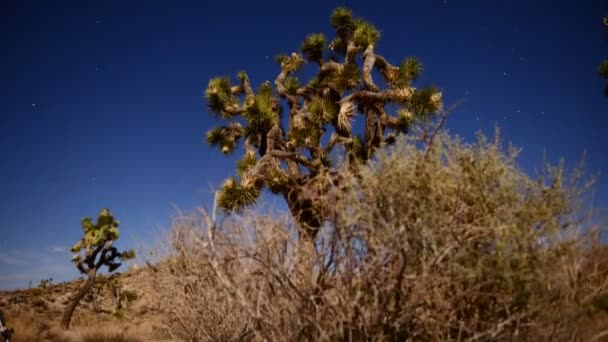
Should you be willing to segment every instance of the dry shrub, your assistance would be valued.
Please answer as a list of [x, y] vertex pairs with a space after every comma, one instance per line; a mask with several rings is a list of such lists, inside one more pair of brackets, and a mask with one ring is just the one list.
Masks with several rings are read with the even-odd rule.
[[167, 328], [173, 336], [192, 341], [267, 340], [271, 341], [336, 340], [362, 341], [367, 340], [510, 340], [533, 341], [589, 338], [594, 331], [581, 331], [582, 325], [593, 312], [592, 301], [607, 288], [606, 267], [602, 267], [595, 255], [600, 252], [598, 228], [592, 225], [581, 200], [590, 183], [583, 182], [579, 168], [567, 175], [563, 165], [549, 166], [534, 180], [519, 170], [515, 162], [517, 150], [502, 151], [498, 141], [488, 141], [480, 134], [476, 143], [468, 145], [440, 131], [430, 145], [411, 140], [401, 140], [392, 148], [379, 152], [374, 160], [355, 177], [345, 171], [341, 188], [326, 194], [331, 218], [320, 233], [315, 246], [304, 246], [298, 241], [296, 225], [288, 218], [271, 218], [252, 213], [231, 216], [216, 226], [206, 214], [183, 216], [177, 219], [171, 233], [168, 256], [155, 267], [155, 285], [161, 307], [168, 312]]
[[11, 314], [7, 323], [14, 331], [11, 342], [93, 342], [95, 341], [122, 342], [151, 341], [150, 335], [145, 333], [149, 331], [130, 331], [128, 333], [126, 328], [114, 323], [103, 322], [91, 320], [88, 325], [75, 325], [72, 330], [66, 331], [60, 328], [57, 315], [41, 315], [34, 312], [20, 312], [22, 313]]
[[[176, 219], [169, 239], [172, 254], [155, 267], [156, 272], [152, 274], [153, 278], [153, 291], [150, 295], [157, 294], [156, 302], [160, 306], [160, 311], [166, 314], [165, 324], [169, 334], [173, 337], [191, 341], [239, 341], [248, 333], [248, 316], [242, 311], [238, 302], [231, 300], [231, 295], [219, 282], [210, 264], [211, 256], [200, 230], [200, 222], [196, 216], [181, 216]], [[222, 260], [224, 272], [236, 271], [230, 268], [229, 260]], [[230, 277], [237, 277], [237, 273], [231, 273]]]

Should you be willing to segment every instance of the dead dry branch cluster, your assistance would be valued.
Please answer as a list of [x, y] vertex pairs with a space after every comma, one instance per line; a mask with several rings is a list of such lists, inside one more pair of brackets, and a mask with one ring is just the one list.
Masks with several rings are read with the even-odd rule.
[[298, 229], [292, 218], [264, 216], [253, 212], [230, 216], [217, 224], [206, 214], [184, 215], [176, 220], [171, 234], [167, 258], [156, 267], [154, 284], [160, 297], [159, 305], [170, 313], [166, 329], [176, 337], [196, 341], [266, 340], [271, 341], [455, 340], [462, 341], [513, 340], [529, 341], [582, 339], [591, 337], [592, 331], [582, 330], [583, 324], [596, 310], [592, 304], [607, 288], [606, 270], [595, 255], [600, 251], [597, 228], [593, 227], [581, 200], [589, 184], [583, 182], [578, 169], [567, 175], [563, 166], [549, 167], [535, 180], [520, 171], [515, 162], [517, 150], [502, 151], [498, 141], [488, 141], [481, 135], [475, 144], [465, 144], [443, 132], [438, 132], [431, 151], [423, 142], [402, 139], [391, 149], [379, 151], [376, 158], [354, 176], [343, 170], [341, 187], [323, 193], [335, 204], [328, 213], [328, 221], [319, 232], [313, 246], [305, 246], [309, 241], [298, 238]]

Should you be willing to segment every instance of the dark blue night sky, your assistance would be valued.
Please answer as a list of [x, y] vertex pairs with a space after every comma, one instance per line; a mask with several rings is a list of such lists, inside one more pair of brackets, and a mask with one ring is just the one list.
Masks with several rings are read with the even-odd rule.
[[343, 4], [376, 25], [383, 35], [375, 50], [396, 64], [408, 55], [420, 58], [426, 70], [417, 85], [435, 84], [442, 89], [447, 107], [463, 97], [467, 100], [451, 114], [447, 128], [470, 139], [478, 129], [491, 135], [495, 124], [501, 128], [504, 140], [523, 148], [519, 165], [529, 173], [541, 166], [544, 150], [553, 163], [563, 156], [570, 166], [587, 150], [587, 170], [604, 174], [597, 188], [596, 206], [608, 207], [608, 160], [604, 135], [608, 127], [608, 98], [603, 96], [604, 84], [595, 71], [601, 60], [608, 56], [608, 48], [601, 17], [608, 15], [608, 1], [564, 1], [504, 0], [484, 1], [444, 0], [392, 1], [212, 1], [47, 1], [3, 0], [0, 9], [0, 288], [24, 287], [43, 278], [67, 279], [78, 275], [66, 251], [79, 237], [82, 216], [96, 216], [102, 207], [109, 207], [121, 222], [123, 246], [154, 243], [159, 231], [167, 227], [176, 207], [187, 211], [210, 203], [212, 190], [232, 173], [237, 156], [225, 157], [205, 144], [205, 132], [217, 123], [201, 97], [210, 77], [234, 74], [244, 68], [255, 84], [275, 78], [279, 68], [272, 59], [276, 54], [297, 51], [306, 34], [321, 31], [331, 36], [329, 17], [333, 8]]

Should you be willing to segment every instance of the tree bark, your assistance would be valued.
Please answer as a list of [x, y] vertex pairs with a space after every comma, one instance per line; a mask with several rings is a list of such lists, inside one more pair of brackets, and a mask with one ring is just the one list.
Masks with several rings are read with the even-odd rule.
[[96, 273], [97, 269], [93, 268], [88, 271], [87, 277], [88, 276], [87, 280], [83, 286], [72, 298], [70, 302], [65, 309], [64, 312], [61, 323], [61, 327], [65, 330], [68, 330], [69, 328], [72, 316], [75, 309], [79, 303], [90, 290], [95, 283]]
[[319, 230], [322, 225], [323, 219], [314, 205], [314, 198], [307, 196], [303, 188], [296, 187], [287, 192], [284, 197], [287, 203], [291, 213], [298, 225], [299, 233], [299, 238], [310, 241], [314, 241]]

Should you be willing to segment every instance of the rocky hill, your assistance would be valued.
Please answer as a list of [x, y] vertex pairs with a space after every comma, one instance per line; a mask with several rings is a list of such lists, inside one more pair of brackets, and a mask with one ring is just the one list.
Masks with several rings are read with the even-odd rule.
[[14, 341], [164, 341], [172, 340], [163, 332], [162, 315], [154, 306], [153, 293], [149, 288], [150, 281], [146, 269], [132, 269], [123, 273], [117, 273], [111, 277], [101, 276], [92, 290], [80, 303], [73, 316], [70, 330], [66, 332], [59, 328], [63, 310], [69, 299], [80, 287], [85, 280], [81, 279], [55, 284], [50, 281], [43, 281], [36, 287], [11, 291], [0, 291], [0, 309], [6, 317], [7, 325], [15, 330]]

